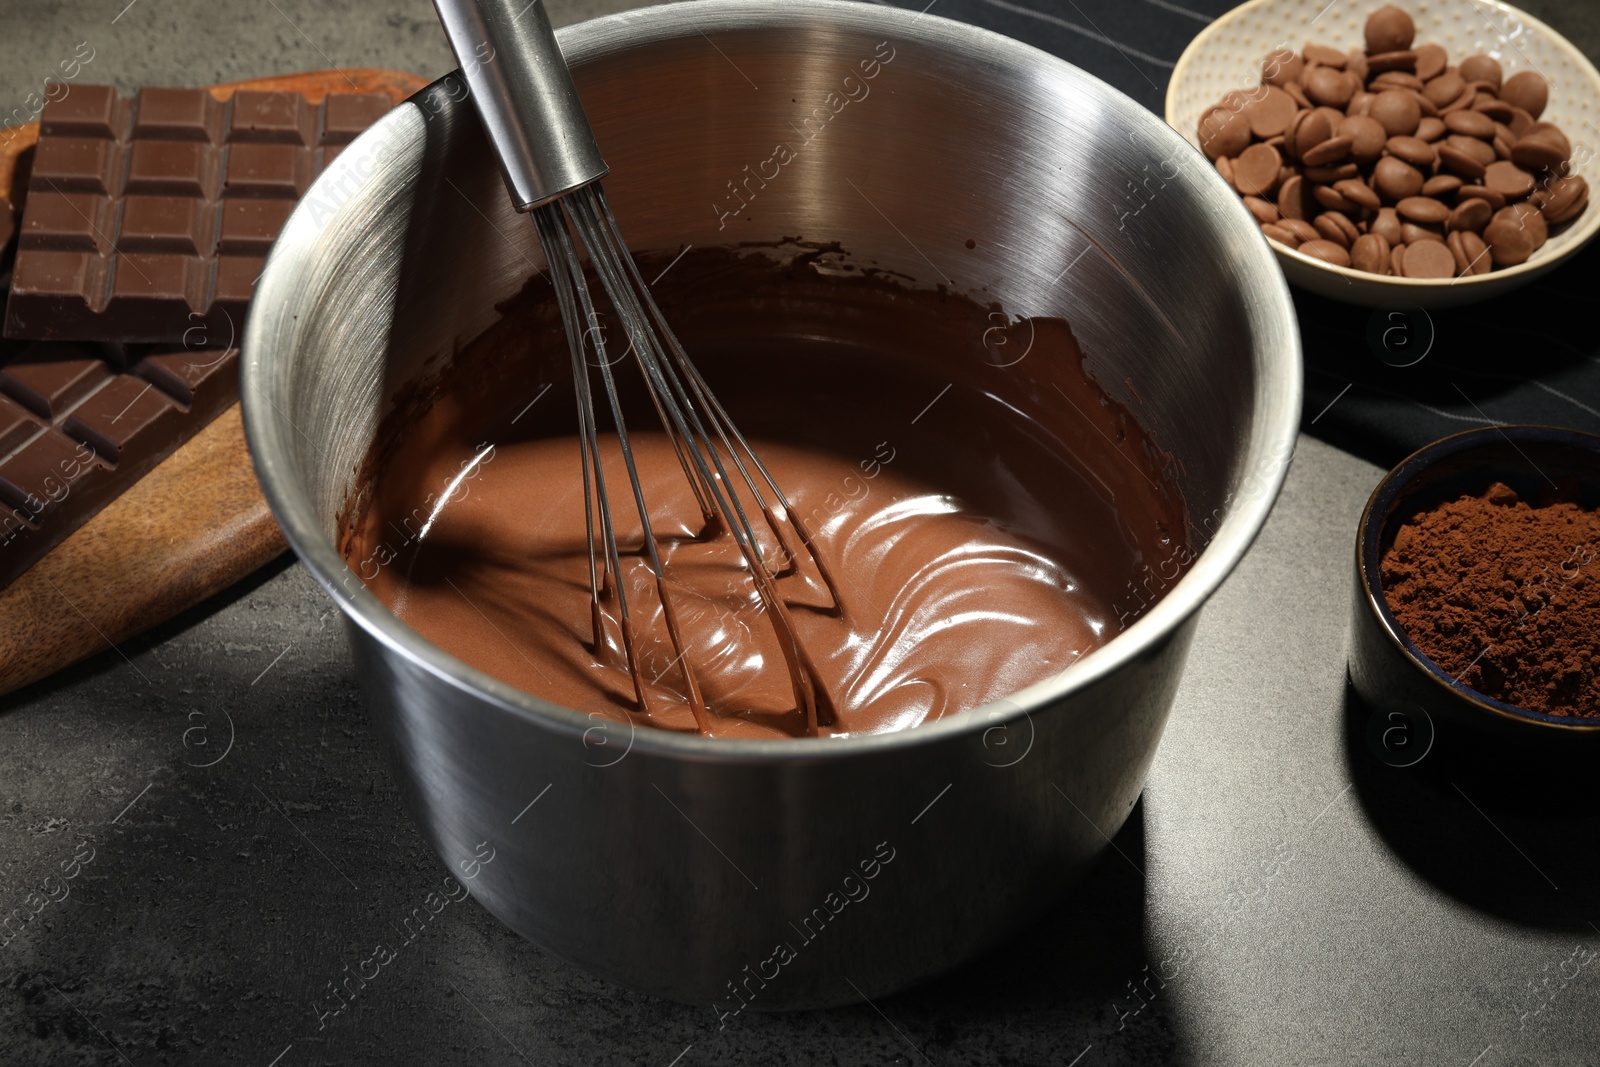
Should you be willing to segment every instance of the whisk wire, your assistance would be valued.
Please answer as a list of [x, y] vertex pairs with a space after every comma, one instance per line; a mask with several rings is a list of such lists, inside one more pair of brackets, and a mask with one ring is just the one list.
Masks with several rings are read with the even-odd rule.
[[600, 557], [618, 597], [618, 614], [624, 653], [641, 711], [649, 711], [633, 637], [625, 587], [620, 577], [620, 560], [600, 456], [592, 396], [582, 348], [583, 333], [574, 327], [580, 322], [578, 302], [589, 303], [577, 256], [558, 209], [540, 209], [532, 212], [541, 241], [546, 250], [554, 286], [568, 341], [579, 416], [594, 650], [598, 655], [605, 641], [601, 596], [601, 585], [595, 545], [595, 510], [598, 505], [602, 543]]
[[[693, 666], [689, 663], [622, 410], [622, 402], [576, 245], [583, 244], [588, 260], [624, 328], [650, 398], [711, 530], [720, 524], [732, 535], [751, 577], [760, 604], [778, 640], [796, 703], [813, 735], [820, 721], [831, 720], [832, 706], [773, 582], [793, 564], [794, 556], [776, 515], [746, 464], [746, 456], [774, 496], [780, 511], [804, 543], [838, 608], [838, 596], [807, 531], [795, 519], [781, 490], [714, 396], [665, 321], [628, 249], [597, 182], [534, 210], [539, 235], [546, 248], [571, 353], [583, 441], [586, 519], [590, 554], [591, 603], [598, 647], [602, 639], [600, 569], [596, 564], [594, 517], [597, 505], [604, 563], [616, 586], [624, 647], [640, 712], [649, 713], [621, 573], [615, 530], [604, 485], [589, 366], [582, 350], [585, 337], [592, 345], [641, 525], [645, 553], [655, 582], [675, 658], [661, 673], [679, 664], [697, 728], [710, 733], [709, 714]], [[782, 569], [770, 567], [723, 459], [724, 450], [754, 499], [785, 558]]]
[[[619, 226], [601, 187], [597, 183], [593, 188], [596, 203], [615, 244], [623, 253], [619, 258], [631, 275], [644, 306], [696, 397], [710, 414], [725, 447], [744, 479], [785, 554], [792, 559], [794, 554], [782, 535], [780, 521], [787, 522], [799, 536], [831, 597], [836, 613], [843, 606], [831, 574], [821, 554], [816, 549], [809, 530], [792, 507], [783, 491], [711, 390], [667, 323], [636, 263], [626, 250]], [[745, 466], [741, 454], [747, 457], [775, 498], [780, 514], [775, 515]]]

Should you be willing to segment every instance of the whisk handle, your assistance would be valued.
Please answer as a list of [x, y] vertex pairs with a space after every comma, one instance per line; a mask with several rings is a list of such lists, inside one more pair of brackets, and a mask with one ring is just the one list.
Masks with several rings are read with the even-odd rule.
[[434, 4], [500, 163], [517, 208], [525, 212], [603, 177], [609, 170], [600, 154], [542, 0], [434, 0]]

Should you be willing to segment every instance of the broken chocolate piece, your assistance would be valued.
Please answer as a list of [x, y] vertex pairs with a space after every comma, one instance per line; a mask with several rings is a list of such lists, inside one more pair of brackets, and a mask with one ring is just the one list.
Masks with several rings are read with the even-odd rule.
[[6, 585], [232, 404], [237, 396], [237, 349], [200, 351], [144, 346], [104, 346], [47, 342], [6, 348], [14, 353], [0, 367], [0, 588]]

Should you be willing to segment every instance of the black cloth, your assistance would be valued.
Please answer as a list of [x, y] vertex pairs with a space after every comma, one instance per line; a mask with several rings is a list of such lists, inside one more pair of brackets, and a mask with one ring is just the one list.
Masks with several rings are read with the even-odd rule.
[[[1600, 244], [1599, 240], [1557, 270], [1503, 298], [1472, 306], [1398, 317], [1337, 303], [1294, 290], [1306, 359], [1306, 394], [1301, 423], [1304, 431], [1386, 467], [1425, 444], [1454, 432], [1497, 423], [1542, 423], [1600, 434]], [[1227, 0], [938, 0], [898, 0], [893, 5], [970, 23], [1016, 38], [1075, 64], [1162, 115], [1168, 77], [1185, 46], [1211, 19], [1234, 6]], [[1589, 0], [1524, 0], [1523, 6], [1564, 33], [1592, 59], [1600, 49], [1600, 7]], [[1588, 210], [1600, 210], [1600, 194]]]

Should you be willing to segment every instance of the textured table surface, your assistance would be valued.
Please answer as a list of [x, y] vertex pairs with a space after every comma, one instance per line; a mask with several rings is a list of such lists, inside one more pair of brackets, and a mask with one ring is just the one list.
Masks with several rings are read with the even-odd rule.
[[[721, 1031], [711, 1008], [671, 1004], [606, 985], [516, 938], [470, 901], [449, 905], [340, 1015], [318, 1019], [317, 1003], [446, 873], [405, 818], [362, 711], [332, 604], [289, 559], [159, 631], [0, 703], [0, 1064], [422, 1064], [441, 1063], [863, 1063], [1008, 1064], [1305, 1063], [1576, 1064], [1600, 1062], [1600, 859], [1591, 783], [1489, 774], [1432, 756], [1404, 771], [1379, 763], [1365, 741], [1369, 713], [1346, 697], [1344, 667], [1353, 526], [1381, 469], [1304, 437], [1284, 492], [1256, 547], [1205, 610], [1172, 718], [1140, 805], [1084, 885], [1041, 925], [981, 961], [914, 991], [830, 1013], [742, 1017]], [[426, 0], [9, 2], [0, 11], [0, 104], [17, 108], [82, 41], [94, 49], [81, 80], [194, 85], [330, 65], [398, 67], [431, 76], [451, 66]], [[1028, 0], [1028, 8], [1083, 27], [1171, 15], [1175, 5], [1127, 0]], [[1525, 4], [1597, 54], [1600, 11], [1590, 0]], [[549, 0], [561, 23], [633, 5]], [[1122, 57], [1110, 52], [1082, 64], [1133, 93]], [[1193, 3], [1189, 31], [1227, 5]]]

